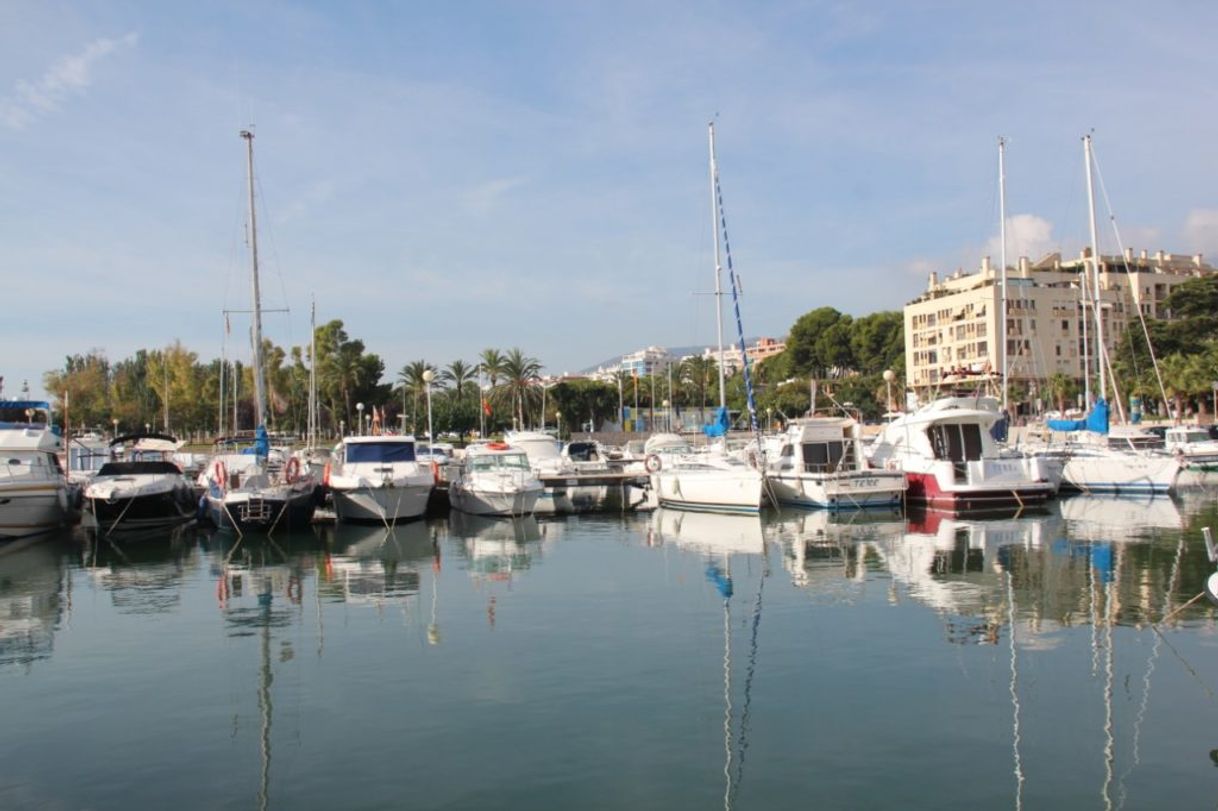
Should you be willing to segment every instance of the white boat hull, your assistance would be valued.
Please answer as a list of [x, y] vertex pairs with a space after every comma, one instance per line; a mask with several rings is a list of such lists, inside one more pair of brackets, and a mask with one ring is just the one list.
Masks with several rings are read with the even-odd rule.
[[520, 516], [533, 514], [542, 492], [541, 486], [513, 490], [509, 489], [495, 490], [470, 487], [460, 483], [452, 483], [449, 489], [450, 505], [455, 509], [475, 515], [500, 516]]
[[901, 504], [906, 488], [906, 478], [902, 472], [878, 470], [831, 474], [799, 473], [791, 471], [767, 474], [771, 489], [776, 499], [783, 504], [795, 506], [836, 510], [846, 510], [875, 507], [888, 507]]
[[1180, 461], [1172, 456], [1139, 453], [1095, 452], [1085, 450], [1070, 455], [1063, 464], [1062, 490], [1070, 492], [1105, 493], [1124, 495], [1166, 495], [1174, 489], [1181, 469]]
[[332, 483], [332, 494], [336, 513], [339, 521], [376, 522], [393, 522], [418, 518], [424, 515], [433, 486], [430, 482], [424, 485], [417, 484], [357, 487], [340, 489]]
[[67, 483], [46, 481], [0, 482], [0, 539], [17, 539], [46, 532], [64, 525], [68, 517]]
[[709, 511], [740, 512], [760, 512], [764, 494], [764, 478], [760, 472], [750, 468], [729, 468], [725, 469], [696, 467], [682, 468], [678, 466], [652, 474], [652, 486], [660, 506]]

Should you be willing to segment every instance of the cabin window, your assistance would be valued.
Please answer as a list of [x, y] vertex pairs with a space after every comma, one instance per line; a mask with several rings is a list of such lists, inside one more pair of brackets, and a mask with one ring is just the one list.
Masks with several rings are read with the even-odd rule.
[[413, 443], [401, 442], [363, 442], [348, 444], [345, 449], [346, 463], [385, 463], [412, 462], [416, 460], [415, 447]]
[[927, 433], [936, 459], [956, 462], [980, 460], [983, 447], [980, 426], [976, 424], [943, 424], [930, 426]]
[[853, 443], [835, 441], [833, 442], [811, 442], [802, 444], [802, 453], [805, 472], [821, 473], [834, 471], [840, 469], [851, 469], [855, 467]]

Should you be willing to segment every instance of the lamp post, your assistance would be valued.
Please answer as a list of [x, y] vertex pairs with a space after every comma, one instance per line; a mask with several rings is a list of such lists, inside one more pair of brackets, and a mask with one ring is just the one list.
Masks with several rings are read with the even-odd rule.
[[119, 422], [118, 418], [112, 418], [111, 423], [112, 421], [113, 428], [112, 439], [117, 438], [118, 436], [118, 426]]
[[664, 410], [665, 418], [666, 430], [671, 433], [672, 428], [671, 413], [669, 409], [670, 403], [669, 399], [663, 399], [662, 404]]
[[422, 377], [426, 385], [427, 412], [428, 422], [428, 438], [429, 444], [434, 442], [434, 438], [432, 428], [432, 413], [431, 384], [435, 376], [432, 370], [429, 368], [423, 372]]
[[345, 436], [345, 421], [341, 419], [339, 423], [340, 427], [339, 437], [340, 439]]
[[895, 379], [895, 372], [890, 369], [885, 369], [882, 375], [887, 387], [887, 410], [890, 415], [893, 411], [892, 388], [892, 384]]
[[357, 402], [356, 406], [357, 412], [358, 425], [356, 433], [358, 435], [363, 435], [364, 426], [363, 421], [363, 414], [365, 406], [362, 402]]

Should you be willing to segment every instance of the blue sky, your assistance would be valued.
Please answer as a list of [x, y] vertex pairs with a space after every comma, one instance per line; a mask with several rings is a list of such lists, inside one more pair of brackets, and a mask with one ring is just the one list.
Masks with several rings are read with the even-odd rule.
[[[1077, 251], [1088, 237], [1081, 136], [1093, 129], [1100, 172], [1125, 246], [1218, 256], [1217, 5], [1206, 3], [855, 3], [831, 2], [62, 3], [0, 1], [0, 253], [4, 290], [0, 367], [9, 397], [72, 354], [100, 348], [113, 360], [179, 340], [206, 359], [221, 354], [224, 308], [248, 308], [242, 127], [255, 129], [264, 306], [292, 311], [265, 316], [266, 335], [283, 346], [307, 343], [310, 296], [317, 299], [319, 322], [337, 317], [387, 363], [387, 378], [409, 360], [473, 360], [484, 347], [519, 347], [557, 374], [650, 344], [677, 346], [715, 341], [706, 123], [714, 116], [733, 259], [743, 279], [745, 332], [780, 337], [800, 314], [825, 304], [856, 315], [899, 307], [923, 289], [927, 272], [975, 268], [998, 235], [997, 135], [1007, 137], [1009, 256]], [[1102, 248], [1117, 250], [1112, 231], [1104, 228]], [[249, 355], [234, 336], [228, 352]]]

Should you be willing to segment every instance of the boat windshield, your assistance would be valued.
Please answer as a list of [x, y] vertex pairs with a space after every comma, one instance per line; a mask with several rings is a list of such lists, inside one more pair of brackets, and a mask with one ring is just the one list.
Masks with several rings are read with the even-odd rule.
[[521, 470], [531, 470], [527, 456], [523, 453], [507, 453], [509, 454], [477, 455], [470, 458], [470, 466], [473, 471]]
[[416, 460], [415, 448], [412, 442], [360, 442], [348, 444], [345, 449], [345, 458], [347, 463], [387, 463], [412, 462]]

